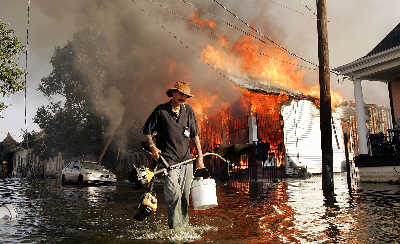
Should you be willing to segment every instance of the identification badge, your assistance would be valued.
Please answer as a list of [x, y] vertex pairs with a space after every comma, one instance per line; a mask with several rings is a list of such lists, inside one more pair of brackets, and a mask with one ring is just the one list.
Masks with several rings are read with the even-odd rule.
[[185, 127], [184, 133], [183, 133], [185, 137], [189, 138], [190, 134], [190, 133], [187, 127]]

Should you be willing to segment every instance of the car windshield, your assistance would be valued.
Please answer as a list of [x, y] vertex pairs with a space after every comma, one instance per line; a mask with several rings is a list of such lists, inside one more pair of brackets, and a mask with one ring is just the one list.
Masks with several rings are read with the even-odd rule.
[[82, 168], [96, 170], [104, 170], [104, 167], [100, 165], [93, 162], [82, 162]]

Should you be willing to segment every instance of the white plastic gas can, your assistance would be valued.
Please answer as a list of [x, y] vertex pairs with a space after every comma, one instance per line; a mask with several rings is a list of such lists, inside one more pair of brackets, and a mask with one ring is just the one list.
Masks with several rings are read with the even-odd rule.
[[214, 179], [204, 179], [200, 177], [201, 178], [195, 178], [192, 183], [191, 190], [192, 200], [194, 209], [197, 210], [203, 210], [211, 208], [218, 206], [216, 191], [216, 184]]

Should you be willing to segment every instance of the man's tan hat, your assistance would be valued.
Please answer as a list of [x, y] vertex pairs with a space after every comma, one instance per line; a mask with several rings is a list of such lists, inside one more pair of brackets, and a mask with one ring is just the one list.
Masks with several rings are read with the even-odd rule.
[[177, 81], [174, 86], [173, 88], [168, 89], [166, 93], [168, 97], [172, 97], [172, 92], [174, 91], [178, 91], [183, 94], [189, 97], [193, 97], [193, 96], [190, 92], [190, 85], [187, 83], [183, 81]]

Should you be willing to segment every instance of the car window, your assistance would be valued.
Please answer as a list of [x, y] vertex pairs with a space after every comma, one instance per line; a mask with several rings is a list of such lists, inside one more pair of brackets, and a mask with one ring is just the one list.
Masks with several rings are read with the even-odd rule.
[[67, 167], [70, 169], [72, 169], [75, 163], [75, 162], [72, 161], [72, 163], [71, 161]]
[[73, 169], [79, 169], [79, 162], [72, 162], [70, 168]]
[[66, 164], [64, 168], [69, 168], [71, 164], [71, 162], [70, 162]]
[[82, 168], [96, 170], [103, 170], [104, 168], [104, 167], [98, 164], [91, 162], [82, 162]]

